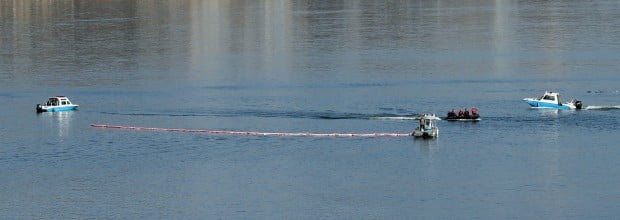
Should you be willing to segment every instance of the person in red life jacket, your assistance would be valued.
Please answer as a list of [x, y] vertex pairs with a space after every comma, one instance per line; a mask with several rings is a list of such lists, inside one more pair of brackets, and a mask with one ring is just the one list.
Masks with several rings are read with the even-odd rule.
[[459, 109], [458, 116], [461, 117], [463, 116], [463, 112], [462, 109]]
[[471, 111], [472, 115], [477, 115], [477, 109], [476, 108], [472, 108]]

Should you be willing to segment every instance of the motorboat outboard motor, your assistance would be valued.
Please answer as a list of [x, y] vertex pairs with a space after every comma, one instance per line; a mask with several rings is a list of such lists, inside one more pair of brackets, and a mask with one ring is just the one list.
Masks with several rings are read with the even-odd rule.
[[574, 105], [576, 109], [582, 109], [582, 102], [578, 100], [574, 99], [573, 102]]

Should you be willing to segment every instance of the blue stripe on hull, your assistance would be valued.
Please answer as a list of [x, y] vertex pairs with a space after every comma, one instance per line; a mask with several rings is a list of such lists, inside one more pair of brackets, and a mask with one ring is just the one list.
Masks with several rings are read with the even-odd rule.
[[527, 103], [532, 107], [538, 107], [538, 102], [536, 101], [528, 101]]
[[548, 108], [565, 109], [569, 109], [569, 106], [564, 105], [560, 105], [548, 103], [541, 102], [535, 101], [528, 101], [528, 104], [533, 107]]
[[52, 108], [47, 109], [47, 112], [52, 112], [67, 111], [71, 111], [77, 109], [77, 106], [70, 106], [66, 107], [62, 107]]

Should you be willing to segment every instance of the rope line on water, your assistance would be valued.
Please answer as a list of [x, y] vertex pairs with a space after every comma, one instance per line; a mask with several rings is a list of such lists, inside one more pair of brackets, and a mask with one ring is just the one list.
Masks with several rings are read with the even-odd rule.
[[265, 132], [243, 131], [210, 130], [192, 129], [159, 128], [151, 127], [145, 127], [125, 126], [115, 125], [95, 124], [91, 124], [90, 127], [100, 128], [117, 129], [130, 130], [153, 131], [178, 132], [203, 133], [212, 134], [235, 135], [262, 136], [284, 136], [307, 137], [402, 137], [411, 136], [411, 134], [401, 133], [368, 133], [364, 134], [358, 133], [315, 133], [301, 132], [297, 133], [277, 132]]

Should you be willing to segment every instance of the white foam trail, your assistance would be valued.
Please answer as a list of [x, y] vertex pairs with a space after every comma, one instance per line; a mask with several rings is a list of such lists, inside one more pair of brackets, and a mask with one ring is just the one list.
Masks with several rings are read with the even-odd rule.
[[615, 105], [617, 106], [588, 106], [584, 109], [589, 110], [607, 110], [620, 109], [620, 105]]
[[376, 120], [418, 120], [419, 118], [420, 117], [408, 116], [395, 116], [389, 117], [391, 116], [387, 116], [385, 117], [372, 117], [369, 119]]

